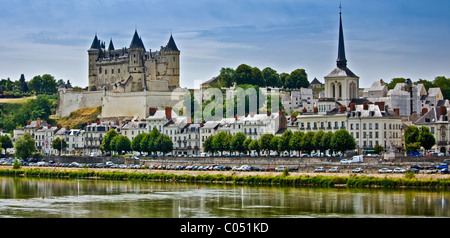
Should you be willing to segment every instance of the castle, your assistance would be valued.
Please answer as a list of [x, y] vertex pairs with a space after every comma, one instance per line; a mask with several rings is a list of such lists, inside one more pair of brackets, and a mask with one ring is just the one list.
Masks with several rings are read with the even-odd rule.
[[59, 102], [56, 114], [57, 119], [67, 116], [72, 112], [81, 108], [102, 106], [102, 112], [99, 117], [103, 119], [112, 118], [131, 118], [135, 117], [144, 118], [149, 117], [149, 108], [162, 107], [171, 107], [179, 101], [184, 92], [180, 92], [179, 80], [180, 72], [180, 51], [177, 47], [172, 35], [165, 47], [161, 46], [160, 50], [152, 51], [146, 49], [141, 38], [135, 29], [129, 48], [115, 49], [111, 38], [108, 48], [105, 47], [105, 42], [99, 40], [96, 34], [88, 52], [89, 65], [88, 76], [88, 91], [75, 91], [70, 88], [61, 88], [59, 92]]
[[112, 90], [116, 92], [135, 92], [148, 91], [167, 92], [179, 87], [180, 65], [179, 57], [180, 53], [171, 34], [166, 47], [161, 46], [161, 49], [156, 51], [146, 50], [141, 38], [135, 30], [132, 40], [128, 48], [115, 49], [111, 38], [107, 50], [105, 47], [105, 43], [98, 39], [96, 34], [89, 50], [88, 49], [89, 69], [88, 73], [89, 81], [89, 91]]

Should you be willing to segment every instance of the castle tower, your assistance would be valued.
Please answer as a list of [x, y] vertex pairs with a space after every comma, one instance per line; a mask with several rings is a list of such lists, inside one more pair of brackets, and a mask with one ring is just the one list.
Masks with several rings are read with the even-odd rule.
[[129, 49], [129, 58], [128, 71], [131, 77], [132, 82], [131, 85], [131, 91], [143, 91], [145, 87], [145, 48], [143, 43], [136, 30], [135, 31]]
[[166, 46], [163, 51], [163, 53], [167, 58], [167, 67], [166, 76], [169, 81], [169, 90], [172, 90], [179, 87], [180, 65], [179, 56], [180, 58], [180, 52], [176, 45], [172, 35], [172, 33]]
[[89, 85], [89, 89], [90, 91], [94, 91], [98, 90], [95, 85], [97, 85], [97, 82], [96, 82], [98, 71], [96, 66], [96, 62], [99, 58], [101, 54], [102, 50], [101, 49], [101, 43], [99, 39], [97, 38], [97, 34], [95, 34], [95, 36], [90, 48], [88, 51], [88, 71]]
[[344, 39], [342, 23], [342, 15], [340, 11], [339, 33], [338, 48], [337, 67], [328, 75], [324, 77], [325, 81], [325, 93], [327, 98], [332, 98], [343, 105], [347, 106], [351, 100], [351, 99], [359, 97], [359, 77], [354, 74], [351, 70], [347, 68], [347, 62], [345, 52]]

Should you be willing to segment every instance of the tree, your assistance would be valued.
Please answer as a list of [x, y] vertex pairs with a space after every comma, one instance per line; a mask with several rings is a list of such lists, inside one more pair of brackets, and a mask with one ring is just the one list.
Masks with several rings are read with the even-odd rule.
[[322, 153], [325, 151], [325, 148], [323, 147], [321, 142], [323, 137], [325, 134], [326, 133], [322, 130], [320, 130], [316, 133], [315, 133], [314, 137], [312, 141], [312, 142], [314, 149], [316, 152], [319, 151]]
[[217, 151], [222, 153], [225, 151], [229, 151], [230, 149], [230, 141], [226, 132], [222, 131], [213, 136], [212, 142], [212, 146], [214, 151]]
[[140, 152], [141, 154], [142, 150], [140, 145], [142, 140], [145, 136], [145, 133], [142, 133], [140, 134], [135, 137], [134, 138], [131, 143], [131, 147], [133, 151]]
[[251, 84], [263, 87], [264, 86], [266, 86], [266, 84], [264, 80], [260, 69], [256, 67], [253, 67], [251, 71]]
[[336, 131], [331, 139], [331, 144], [332, 148], [336, 151], [344, 152], [348, 150], [354, 150], [356, 147], [356, 143], [353, 137], [347, 130], [343, 129]]
[[0, 136], [0, 138], [1, 148], [5, 150], [5, 154], [7, 154], [7, 149], [12, 148], [13, 148], [13, 144], [11, 138], [7, 135], [4, 135]]
[[155, 145], [157, 146], [157, 151], [159, 151], [163, 153], [168, 153], [172, 151], [173, 151], [173, 143], [169, 136], [164, 134], [160, 134], [155, 141]]
[[419, 130], [417, 126], [408, 126], [405, 130], [404, 134], [405, 146], [407, 153], [416, 152], [420, 149], [419, 134]]
[[260, 149], [259, 145], [258, 140], [252, 140], [249, 145], [249, 150], [252, 151], [256, 151], [256, 152], [258, 155], [259, 156]]
[[61, 155], [62, 150], [66, 148], [67, 146], [67, 144], [65, 140], [58, 137], [56, 137], [52, 142], [51, 146], [52, 146], [53, 149], [58, 150], [59, 155]]
[[308, 131], [307, 133], [303, 135], [302, 142], [302, 147], [303, 151], [304, 151], [308, 154], [310, 154], [312, 150], [314, 150], [315, 146], [314, 148], [313, 140], [315, 135], [315, 133], [311, 131]]
[[306, 71], [303, 69], [297, 69], [293, 71], [292, 71], [286, 83], [286, 86], [289, 88], [308, 88], [309, 84], [309, 80], [308, 82]]
[[14, 144], [15, 152], [16, 156], [17, 156], [23, 159], [27, 159], [32, 153], [36, 151], [35, 141], [31, 136], [29, 133], [25, 133], [24, 135], [18, 138], [17, 139]]
[[262, 76], [267, 86], [274, 87], [279, 87], [281, 86], [280, 79], [280, 75], [273, 69], [269, 67], [267, 67], [262, 70]]
[[298, 153], [303, 150], [302, 145], [302, 140], [304, 133], [300, 131], [296, 131], [292, 136], [290, 142], [290, 148]]
[[243, 153], [249, 149], [244, 147], [244, 142], [247, 139], [245, 134], [241, 132], [237, 132], [232, 138], [230, 143], [230, 147], [231, 151], [236, 151], [239, 153]]
[[290, 145], [290, 141], [293, 135], [292, 131], [290, 130], [286, 130], [281, 136], [279, 140], [279, 148], [278, 150], [283, 152], [287, 150], [290, 155], [291, 148]]
[[[325, 133], [322, 138], [320, 143], [320, 147], [322, 148], [324, 152], [327, 150], [331, 150], [333, 149], [331, 145], [331, 141], [334, 134], [334, 133], [330, 131], [326, 133]], [[331, 152], [330, 153], [331, 155]]]
[[245, 64], [240, 64], [236, 69], [236, 73], [235, 77], [236, 83], [237, 85], [244, 84], [252, 84], [251, 80], [252, 78], [252, 67], [249, 66]]
[[203, 150], [206, 152], [214, 153], [215, 151], [212, 145], [213, 137], [214, 136], [208, 136], [203, 143]]
[[434, 136], [430, 131], [428, 127], [424, 126], [422, 126], [419, 130], [418, 142], [420, 142], [421, 146], [426, 150], [430, 150], [436, 143], [435, 137]]
[[234, 69], [230, 68], [222, 68], [220, 71], [220, 73], [217, 79], [222, 87], [231, 87], [235, 81], [235, 78], [236, 72]]
[[271, 139], [270, 144], [270, 150], [278, 152], [277, 153], [277, 155], [280, 155], [279, 145], [280, 143], [281, 136], [275, 136]]
[[127, 152], [131, 151], [131, 143], [127, 136], [121, 135], [117, 135], [119, 136], [114, 137], [112, 141], [111, 139], [111, 143], [110, 147], [116, 151], [117, 151], [119, 155], [123, 153], [123, 152], [127, 153]]
[[438, 78], [437, 76], [433, 82], [434, 87], [436, 87], [440, 88], [443, 95], [444, 99], [449, 99], [450, 101], [450, 78], [447, 78], [443, 76], [439, 76]]
[[249, 146], [252, 141], [252, 139], [250, 138], [248, 138], [244, 140], [243, 145], [243, 146], [245, 150], [244, 153], [245, 151], [248, 155], [249, 150], [250, 152]]
[[260, 150], [265, 151], [266, 155], [267, 156], [268, 156], [271, 149], [271, 141], [274, 136], [273, 134], [264, 134], [259, 138], [258, 143]]
[[374, 153], [379, 154], [381, 154], [384, 149], [380, 144], [378, 144], [374, 146]]
[[114, 150], [110, 145], [111, 145], [111, 141], [112, 141], [114, 137], [119, 135], [115, 129], [110, 129], [105, 135], [103, 138], [102, 143], [100, 147], [100, 150], [107, 152], [110, 152]]

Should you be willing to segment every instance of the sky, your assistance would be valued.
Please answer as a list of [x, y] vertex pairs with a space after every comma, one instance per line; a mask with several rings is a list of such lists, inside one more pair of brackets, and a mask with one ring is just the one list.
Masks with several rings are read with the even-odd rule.
[[241, 63], [262, 69], [270, 67], [280, 73], [289, 73], [298, 68], [305, 69], [311, 82], [315, 77], [320, 81], [336, 67], [339, 18], [339, 5], [342, 4], [342, 18], [348, 68], [360, 77], [360, 88], [370, 87], [373, 82], [380, 79], [388, 82], [395, 77], [409, 78], [413, 81], [424, 79], [432, 81], [437, 76], [450, 76], [450, 1], [386, 0], [370, 1], [344, 0], [146, 0], [125, 1], [121, 0], [0, 0], [0, 56], [0, 79], [9, 78], [17, 81], [23, 73], [27, 81], [38, 75], [49, 73], [57, 79], [70, 80], [72, 86], [88, 86], [88, 51], [95, 34], [108, 45], [111, 38], [116, 49], [129, 46], [136, 28], [147, 50], [158, 50], [167, 44], [171, 33], [180, 51], [180, 86], [191, 88], [218, 75], [222, 67], [237, 68]]

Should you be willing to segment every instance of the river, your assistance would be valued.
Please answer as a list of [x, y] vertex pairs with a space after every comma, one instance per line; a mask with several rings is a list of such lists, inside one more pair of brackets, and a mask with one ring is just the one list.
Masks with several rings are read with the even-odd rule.
[[450, 191], [412, 190], [361, 189], [335, 188], [304, 188], [232, 185], [220, 184], [163, 183], [153, 182], [64, 179], [24, 178], [0, 177], [0, 218], [169, 218], [326, 218], [387, 218], [436, 217], [450, 217]]

